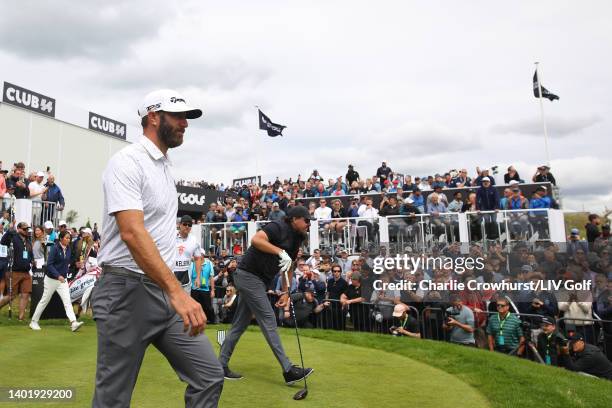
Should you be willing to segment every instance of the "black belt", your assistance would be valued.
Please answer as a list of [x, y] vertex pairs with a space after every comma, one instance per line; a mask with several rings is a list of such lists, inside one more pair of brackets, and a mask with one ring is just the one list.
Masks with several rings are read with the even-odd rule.
[[139, 280], [144, 282], [155, 283], [152, 279], [149, 278], [146, 274], [133, 271], [123, 267], [119, 267], [102, 265], [103, 274], [111, 274], [130, 278]]

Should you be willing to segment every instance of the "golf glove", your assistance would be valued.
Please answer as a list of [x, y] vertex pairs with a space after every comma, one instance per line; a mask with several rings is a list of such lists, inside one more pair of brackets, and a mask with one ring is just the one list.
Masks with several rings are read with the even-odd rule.
[[283, 274], [288, 271], [291, 265], [292, 261], [292, 260], [285, 250], [283, 250], [283, 251], [278, 254], [280, 255], [278, 255], [280, 259], [279, 264], [280, 272]]

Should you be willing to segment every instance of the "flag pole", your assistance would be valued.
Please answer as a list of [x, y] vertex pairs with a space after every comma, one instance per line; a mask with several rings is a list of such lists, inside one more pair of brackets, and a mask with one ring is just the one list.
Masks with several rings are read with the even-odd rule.
[[[259, 135], [255, 135], [255, 162], [256, 172], [255, 177], [260, 177], [261, 176], [259, 172]], [[258, 110], [258, 129], [259, 127], [259, 111], [260, 109], [258, 105], [253, 106]]]
[[542, 85], [541, 87], [542, 79], [539, 70], [539, 62], [535, 62], [536, 70], [536, 74], [538, 81], [538, 89], [541, 117], [543, 127], [545, 147], [546, 159], [546, 164], [550, 167], [550, 156], [548, 140], [547, 126], [545, 118], [543, 102], [542, 97]]

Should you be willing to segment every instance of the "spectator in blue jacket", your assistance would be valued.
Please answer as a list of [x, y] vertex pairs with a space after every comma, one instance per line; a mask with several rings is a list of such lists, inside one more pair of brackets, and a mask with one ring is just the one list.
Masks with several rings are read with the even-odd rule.
[[498, 209], [498, 205], [500, 201], [498, 192], [492, 185], [489, 177], [483, 177], [482, 182], [482, 186], [477, 192], [477, 207], [479, 211], [490, 211]]
[[[540, 238], [546, 235], [547, 217], [547, 211], [530, 211], [529, 215], [535, 230], [539, 234]], [[532, 209], [546, 209], [551, 208], [551, 203], [550, 199], [544, 198], [546, 191], [543, 187], [539, 186], [534, 192], [530, 201], [529, 206]]]
[[55, 179], [54, 175], [49, 174], [45, 186], [47, 190], [42, 197], [43, 201], [53, 203], [55, 204], [55, 206], [45, 203], [43, 208], [42, 221], [52, 220], [55, 219], [55, 212], [64, 210], [65, 204], [65, 200], [61, 190], [59, 186], [55, 183]]
[[38, 322], [44, 310], [55, 292], [58, 293], [65, 308], [66, 314], [71, 324], [71, 331], [77, 331], [84, 323], [77, 321], [72, 305], [70, 297], [70, 292], [67, 278], [71, 256], [70, 244], [71, 238], [70, 232], [66, 231], [59, 232], [59, 239], [58, 244], [51, 247], [47, 261], [47, 265], [46, 274], [44, 280], [44, 291], [42, 297], [35, 310], [30, 324], [30, 328], [37, 331], [41, 329]]
[[[482, 184], [477, 193], [477, 209], [480, 211], [497, 211], [500, 200], [497, 190], [493, 187], [489, 178], [485, 176], [481, 179]], [[485, 223], [486, 237], [490, 239], [494, 239], [498, 235], [495, 226], [495, 214], [484, 214], [483, 217]]]

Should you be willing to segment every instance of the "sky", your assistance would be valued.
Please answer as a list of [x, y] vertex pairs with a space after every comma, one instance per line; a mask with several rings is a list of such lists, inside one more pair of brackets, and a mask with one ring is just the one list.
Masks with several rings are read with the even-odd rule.
[[[173, 2], [109, 0], [102, 2], [57, 0], [52, 2], [25, 0], [17, 2], [0, 1], [0, 78], [137, 127], [140, 123], [136, 111], [145, 94], [155, 89], [172, 88], [184, 94], [190, 104], [203, 108], [204, 117], [190, 122], [183, 145], [171, 152], [175, 178], [230, 183], [232, 179], [262, 174], [264, 181], [310, 175], [315, 167], [325, 179], [345, 174], [350, 162], [363, 177], [373, 175], [383, 160], [397, 173], [423, 176], [465, 167], [473, 176], [476, 167], [500, 166], [500, 179], [508, 165], [513, 164], [523, 179], [531, 179], [537, 166], [546, 163], [540, 103], [532, 94], [532, 78], [537, 60], [543, 85], [561, 99], [543, 104], [549, 137], [551, 168], [561, 190], [564, 209], [599, 211], [612, 207], [612, 180], [609, 169], [612, 146], [612, 25], [608, 23], [612, 8], [610, 1], [519, 1], [508, 3], [484, 1], [334, 1], [190, 1]], [[271, 138], [258, 129], [257, 105], [275, 122], [286, 125], [283, 137]]]

